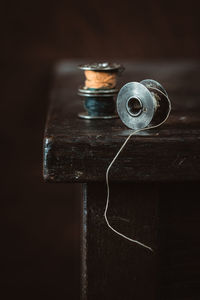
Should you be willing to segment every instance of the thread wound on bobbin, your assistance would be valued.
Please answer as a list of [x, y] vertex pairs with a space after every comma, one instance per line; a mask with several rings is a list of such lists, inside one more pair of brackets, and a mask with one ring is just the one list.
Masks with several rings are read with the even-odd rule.
[[168, 117], [171, 107], [170, 101], [168, 97], [167, 93], [160, 83], [151, 79], [147, 79], [140, 82], [132, 82], [128, 83], [122, 87], [118, 95], [117, 100], [117, 109], [119, 116], [124, 124], [128, 127], [132, 129], [138, 129], [156, 125], [164, 121]]
[[85, 83], [85, 88], [102, 89], [109, 89], [114, 88], [116, 87], [117, 79], [117, 74], [114, 72], [107, 72], [101, 71], [97, 72], [97, 71], [86, 70], [84, 73], [86, 78]]
[[123, 68], [120, 64], [104, 62], [102, 63], [97, 63], [81, 65], [80, 64], [79, 68], [84, 71], [85, 77], [85, 85], [80, 87], [78, 90], [78, 95], [83, 97], [84, 103], [85, 112], [78, 115], [82, 118], [93, 119], [109, 119], [118, 117], [115, 111], [115, 103], [114, 98], [118, 92], [118, 90], [116, 87], [118, 74], [122, 72]]

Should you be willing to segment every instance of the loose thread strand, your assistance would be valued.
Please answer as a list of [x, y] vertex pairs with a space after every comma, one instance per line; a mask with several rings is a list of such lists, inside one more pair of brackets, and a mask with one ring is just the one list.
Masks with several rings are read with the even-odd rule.
[[[106, 204], [104, 213], [104, 217], [108, 227], [114, 232], [118, 235], [122, 237], [147, 249], [151, 251], [152, 252], [154, 252], [154, 250], [150, 247], [139, 241], [131, 238], [121, 233], [112, 227], [109, 222], [107, 215], [107, 213], [109, 205], [110, 196], [109, 177], [109, 173], [111, 168], [118, 157], [132, 136], [139, 132], [156, 128], [160, 127], [168, 118], [171, 110], [171, 104], [169, 99], [168, 96], [159, 90], [159, 92], [166, 96], [169, 102], [169, 111], [167, 117], [160, 123], [156, 125], [144, 128], [142, 128], [135, 130], [127, 137], [125, 141], [120, 148], [109, 165], [106, 172], [106, 177], [107, 195]], [[154, 88], [152, 89], [156, 90], [158, 89]]]

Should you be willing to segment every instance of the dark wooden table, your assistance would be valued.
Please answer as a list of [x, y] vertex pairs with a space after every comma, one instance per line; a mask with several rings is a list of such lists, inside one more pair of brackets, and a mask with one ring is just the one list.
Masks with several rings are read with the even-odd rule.
[[44, 179], [49, 182], [66, 182], [83, 183], [82, 234], [82, 299], [86, 300], [139, 299], [199, 299], [200, 271], [200, 261], [199, 257], [200, 245], [198, 228], [200, 224], [199, 215], [200, 208], [199, 193], [200, 165], [200, 63], [193, 61], [172, 62], [124, 63], [126, 70], [120, 80], [120, 86], [129, 81], [139, 81], [143, 79], [150, 78], [157, 80], [165, 87], [172, 102], [172, 113], [167, 123], [157, 129], [140, 133], [131, 139], [110, 171], [111, 191], [110, 205], [108, 215], [110, 222], [117, 230], [150, 246], [155, 250], [153, 253], [116, 235], [106, 226], [103, 215], [106, 199], [105, 172], [112, 159], [130, 132], [119, 119], [115, 120], [86, 120], [78, 119], [77, 114], [82, 110], [82, 104], [76, 93], [78, 87], [83, 81], [82, 75], [76, 68], [77, 62], [63, 61], [56, 65], [51, 93], [51, 104], [49, 109], [44, 138]]

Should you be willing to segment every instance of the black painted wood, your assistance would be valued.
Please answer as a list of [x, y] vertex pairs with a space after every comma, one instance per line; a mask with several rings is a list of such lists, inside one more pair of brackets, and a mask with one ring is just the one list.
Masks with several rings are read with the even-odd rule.
[[111, 200], [108, 215], [109, 220], [112, 226], [117, 230], [148, 245], [154, 249], [154, 253], [120, 237], [108, 228], [103, 217], [105, 207], [106, 191], [105, 185], [101, 183], [92, 183], [84, 185], [83, 218], [83, 234], [82, 265], [82, 300], [99, 300], [144, 299], [155, 300], [158, 294], [157, 281], [157, 257], [158, 199], [157, 187], [156, 184], [146, 184], [145, 189], [143, 184], [124, 183], [122, 184], [111, 184]]
[[200, 223], [199, 213], [200, 209], [200, 203], [198, 195], [199, 182], [190, 182], [186, 183], [112, 183], [108, 218], [113, 227], [128, 236], [145, 243], [154, 249], [154, 254], [147, 250], [118, 236], [107, 227], [103, 217], [106, 195], [106, 186], [102, 183], [90, 183], [84, 185], [83, 210], [82, 245], [82, 300], [98, 299], [120, 299], [181, 300], [199, 299], [200, 295], [199, 289], [200, 281], [200, 261], [199, 257], [200, 245], [198, 230]]
[[123, 233], [151, 246], [155, 250], [153, 254], [147, 250], [123, 239], [116, 235], [106, 226], [103, 215], [106, 201], [105, 171], [114, 155], [130, 132], [119, 120], [99, 121], [89, 121], [78, 119], [76, 114], [83, 108], [76, 94], [76, 90], [82, 79], [75, 67], [77, 63], [62, 62], [56, 66], [54, 84], [51, 94], [52, 99], [45, 131], [44, 142], [44, 177], [46, 181], [55, 182], [85, 182], [83, 189], [82, 230], [82, 300], [99, 299], [143, 299], [182, 300], [199, 299], [200, 274], [199, 270], [200, 262], [199, 258], [200, 244], [197, 228], [199, 228], [199, 209], [198, 190], [200, 175], [200, 120], [200, 88], [198, 80], [200, 74], [199, 63], [194, 62], [164, 63], [128, 63], [120, 85], [128, 81], [139, 81], [145, 78], [152, 78], [161, 82], [167, 90], [172, 102], [172, 114], [168, 122], [159, 129], [141, 134], [131, 140], [111, 170], [111, 195], [108, 216], [112, 225]]
[[[176, 63], [162, 62], [154, 63], [125, 63], [126, 70], [119, 85], [129, 81], [139, 81], [146, 78], [153, 78], [163, 84], [167, 91], [172, 102], [173, 109], [170, 119], [161, 128], [141, 133], [131, 139], [111, 170], [110, 177], [112, 181], [183, 181], [200, 180], [200, 172], [200, 87], [199, 83], [200, 69], [200, 64], [196, 62], [182, 62]], [[119, 120], [93, 121], [78, 119], [77, 114], [83, 109], [81, 101], [76, 94], [77, 88], [83, 79], [81, 73], [75, 68], [78, 63], [62, 62], [56, 66], [54, 86], [51, 95], [51, 105], [48, 116], [44, 140], [44, 177], [46, 181], [55, 182], [90, 182], [103, 181], [105, 177], [105, 171], [113, 157], [127, 136], [131, 132]]]

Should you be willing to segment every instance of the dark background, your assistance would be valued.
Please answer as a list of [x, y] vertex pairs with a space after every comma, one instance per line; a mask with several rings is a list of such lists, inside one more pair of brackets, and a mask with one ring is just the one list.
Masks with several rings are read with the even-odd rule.
[[199, 21], [199, 11], [198, 2], [170, 1], [97, 1], [84, 1], [80, 2], [70, 1], [13, 1], [1, 2], [0, 16], [1, 28], [0, 66], [1, 74], [1, 148], [1, 180], [0, 225], [1, 230], [0, 261], [0, 271], [2, 278], [0, 282], [0, 299], [11, 299], [18, 297], [23, 299], [79, 299], [79, 227], [80, 187], [69, 184], [44, 184], [42, 177], [42, 141], [45, 119], [48, 103], [48, 93], [51, 83], [50, 76], [53, 64], [58, 60], [65, 58], [69, 59], [80, 58], [86, 61], [107, 59], [120, 62], [124, 59], [139, 60], [168, 60], [199, 59], [200, 54]]

